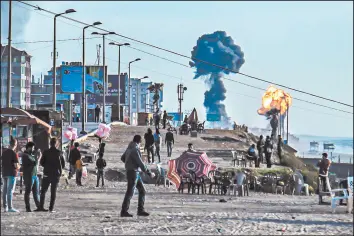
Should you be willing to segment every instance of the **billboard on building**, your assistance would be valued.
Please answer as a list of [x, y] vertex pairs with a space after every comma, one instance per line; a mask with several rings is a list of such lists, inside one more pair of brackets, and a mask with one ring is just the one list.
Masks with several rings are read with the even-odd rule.
[[[108, 75], [108, 82], [107, 86], [106, 103], [108, 103], [117, 104], [118, 98], [118, 75]], [[90, 103], [95, 103], [95, 104], [104, 102], [103, 101], [103, 91], [98, 89], [99, 88], [94, 88], [94, 93], [89, 96], [88, 101]], [[120, 88], [121, 92], [120, 101], [121, 105], [126, 103], [125, 94], [125, 87], [126, 83], [124, 75], [122, 75], [120, 81]]]
[[[82, 93], [82, 72], [83, 66], [79, 66], [61, 65], [61, 89], [63, 93]], [[91, 93], [94, 93], [96, 85], [98, 84], [102, 85], [103, 77], [103, 66], [85, 66], [86, 72], [85, 78], [86, 86], [86, 90]], [[106, 69], [107, 71], [107, 66]]]

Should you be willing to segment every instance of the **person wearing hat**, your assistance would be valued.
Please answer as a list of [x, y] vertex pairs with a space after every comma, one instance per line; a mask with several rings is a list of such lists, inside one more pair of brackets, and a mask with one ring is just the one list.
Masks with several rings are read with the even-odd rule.
[[[326, 192], [326, 178], [328, 177], [328, 173], [331, 162], [328, 158], [328, 154], [327, 153], [323, 153], [322, 156], [322, 160], [321, 160], [317, 163], [317, 167], [319, 167], [319, 172], [320, 176], [319, 176], [321, 180], [323, 188], [323, 191]], [[324, 175], [326, 176], [321, 176]]]

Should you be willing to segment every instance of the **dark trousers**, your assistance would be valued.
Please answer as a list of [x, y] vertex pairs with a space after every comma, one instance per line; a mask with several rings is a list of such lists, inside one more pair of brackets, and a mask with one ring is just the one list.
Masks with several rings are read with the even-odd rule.
[[258, 149], [259, 161], [261, 163], [263, 163], [263, 150], [262, 149]]
[[163, 119], [163, 129], [167, 128], [166, 127], [166, 119]]
[[133, 196], [135, 191], [135, 187], [139, 192], [138, 205], [138, 212], [144, 211], [145, 193], [146, 193], [143, 182], [140, 176], [140, 173], [135, 171], [127, 171], [127, 189], [124, 200], [122, 206], [122, 212], [128, 212], [130, 204], [131, 199]]
[[320, 179], [322, 187], [322, 191], [325, 192], [326, 192], [326, 188], [327, 190], [326, 185], [326, 177], [324, 177], [320, 176]]
[[172, 142], [167, 142], [167, 153], [168, 157], [171, 157], [172, 153]]
[[267, 168], [271, 168], [272, 164], [271, 163], [271, 153], [265, 153], [266, 161], [267, 164]]
[[[154, 147], [152, 146], [150, 147], [146, 147], [147, 151], [148, 159], [149, 164], [151, 161], [152, 158], [152, 162], [154, 162]], [[151, 160], [150, 158], [150, 153], [151, 154]]]
[[99, 114], [95, 114], [95, 122], [98, 123], [99, 121]]
[[30, 194], [32, 190], [33, 196], [33, 198], [36, 206], [38, 209], [40, 205], [39, 194], [39, 181], [37, 176], [32, 176], [31, 179], [25, 179], [24, 183], [25, 185], [25, 190], [24, 199], [26, 207], [26, 209], [30, 209]]
[[161, 162], [160, 155], [160, 145], [156, 145], [156, 149], [155, 153], [158, 158], [158, 161]]
[[78, 185], [82, 185], [81, 181], [82, 177], [82, 170], [78, 170], [77, 168], [76, 173], [76, 184]]
[[104, 171], [102, 170], [98, 170], [97, 173], [97, 188], [99, 185], [100, 178], [102, 178], [102, 186], [104, 186]]
[[57, 188], [59, 181], [59, 177], [55, 177], [51, 178], [47, 177], [44, 177], [42, 180], [42, 184], [40, 198], [40, 203], [39, 207], [42, 208], [44, 208], [45, 196], [47, 191], [49, 187], [50, 184], [51, 186], [51, 195], [49, 209], [52, 210], [54, 209], [55, 202], [56, 198], [56, 194]]

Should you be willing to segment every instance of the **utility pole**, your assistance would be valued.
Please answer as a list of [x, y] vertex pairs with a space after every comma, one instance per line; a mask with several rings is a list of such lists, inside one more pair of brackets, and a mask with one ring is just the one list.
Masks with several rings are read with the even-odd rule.
[[12, 92], [11, 88], [12, 76], [12, 67], [11, 62], [12, 58], [11, 49], [12, 48], [11, 43], [12, 33], [11, 35], [12, 27], [12, 1], [10, 0], [9, 3], [9, 19], [8, 38], [8, 56], [7, 75], [7, 102], [6, 107], [11, 107], [11, 98]]
[[287, 114], [286, 112], [287, 116], [287, 145], [289, 145], [289, 104], [287, 107]]
[[187, 89], [187, 87], [184, 87], [183, 84], [178, 84], [177, 91], [178, 95], [179, 107], [179, 114], [180, 118], [179, 122], [181, 122], [183, 120], [182, 113], [182, 104], [184, 91], [188, 90]]

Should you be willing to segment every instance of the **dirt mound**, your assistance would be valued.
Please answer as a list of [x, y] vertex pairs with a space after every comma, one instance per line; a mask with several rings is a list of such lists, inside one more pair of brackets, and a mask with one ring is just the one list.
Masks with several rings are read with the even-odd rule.
[[121, 182], [126, 181], [126, 176], [124, 172], [118, 170], [108, 169], [107, 168], [104, 175], [106, 180], [107, 179], [109, 181], [117, 181]]

